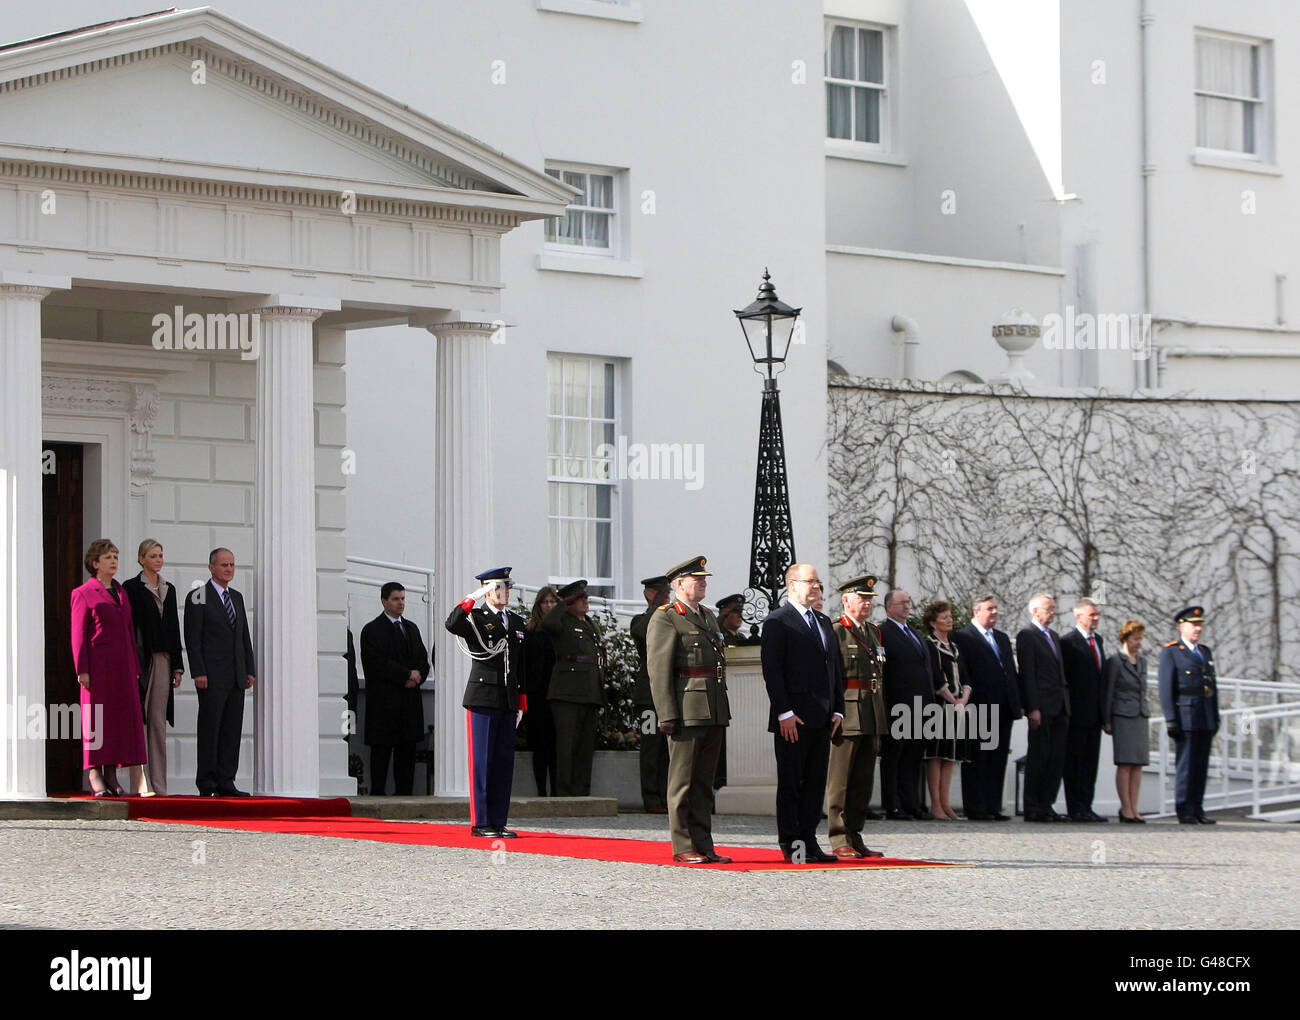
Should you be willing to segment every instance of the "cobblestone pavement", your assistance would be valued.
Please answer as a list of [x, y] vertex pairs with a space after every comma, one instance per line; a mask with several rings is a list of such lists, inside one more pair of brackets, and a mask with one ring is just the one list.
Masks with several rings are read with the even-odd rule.
[[[1224, 819], [1215, 827], [1186, 827], [1174, 823], [1032, 826], [1021, 823], [869, 823], [868, 843], [892, 856], [948, 861], [968, 868], [741, 873], [588, 861], [520, 854], [433, 848], [141, 822], [0, 821], [0, 928], [192, 928], [765, 928], [1295, 928], [1300, 925], [1300, 827]], [[549, 819], [533, 828], [598, 835], [666, 839], [666, 822], [659, 816], [627, 815], [616, 818]], [[773, 818], [718, 817], [714, 837], [723, 845], [774, 846]], [[196, 839], [204, 842], [205, 863], [193, 863]]]

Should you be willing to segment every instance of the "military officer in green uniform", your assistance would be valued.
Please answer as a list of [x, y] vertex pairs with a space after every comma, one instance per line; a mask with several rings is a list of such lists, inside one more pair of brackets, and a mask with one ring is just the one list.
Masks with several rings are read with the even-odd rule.
[[709, 574], [703, 555], [685, 561], [666, 572], [676, 600], [654, 611], [648, 624], [646, 641], [649, 678], [660, 728], [669, 738], [668, 810], [674, 861], [685, 863], [730, 863], [730, 859], [716, 854], [710, 829], [714, 800], [712, 785], [723, 737], [730, 715], [725, 679], [725, 646], [715, 615], [702, 603]]
[[556, 658], [547, 696], [556, 727], [556, 795], [561, 796], [590, 796], [591, 774], [599, 709], [603, 703], [603, 680], [605, 669], [605, 650], [599, 626], [588, 614], [587, 580], [573, 581], [558, 590], [559, 603], [542, 619], [541, 627], [551, 638]]
[[658, 607], [667, 603], [669, 596], [669, 584], [665, 575], [642, 579], [643, 593], [648, 609], [632, 619], [628, 629], [638, 653], [638, 665], [633, 686], [633, 703], [638, 715], [640, 780], [643, 805], [648, 813], [667, 814], [668, 738], [659, 729], [646, 664], [646, 633], [649, 620]]
[[873, 575], [858, 576], [840, 585], [842, 616], [833, 626], [844, 667], [845, 689], [845, 716], [840, 733], [831, 741], [827, 783], [827, 812], [832, 853], [841, 858], [880, 857], [882, 852], [866, 847], [861, 832], [865, 820], [877, 816], [869, 810], [880, 738], [886, 731], [886, 716], [882, 691], [883, 650], [877, 628], [870, 622], [876, 579]]
[[744, 599], [743, 594], [732, 594], [714, 603], [725, 643], [729, 646], [758, 646], [762, 640], [754, 633], [747, 635], [742, 631]]

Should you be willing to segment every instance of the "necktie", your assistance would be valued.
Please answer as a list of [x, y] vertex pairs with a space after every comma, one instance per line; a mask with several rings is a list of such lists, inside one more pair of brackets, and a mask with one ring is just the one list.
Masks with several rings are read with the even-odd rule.
[[909, 638], [918, 651], [921, 651], [924, 655], [924, 649], [920, 641], [910, 627], [904, 624], [897, 624], [900, 628]]
[[402, 624], [402, 620], [400, 618], [394, 621], [394, 622], [402, 648], [406, 643], [405, 638], [405, 632]]
[[230, 625], [233, 629], [237, 627], [237, 621], [235, 612], [227, 589], [222, 591], [222, 599], [227, 617]]
[[825, 641], [812, 611], [807, 609], [804, 616], [810, 627], [817, 636], [824, 650], [825, 650]]
[[1102, 668], [1101, 658], [1096, 643], [1095, 636], [1090, 634], [1089, 637], [1089, 644], [1094, 656], [1094, 660], [1095, 660], [1099, 669]]
[[508, 621], [505, 610], [499, 611], [499, 616], [503, 627], [508, 633]]
[[985, 638], [992, 649], [1000, 664], [1001, 662], [1001, 655], [992, 631], [987, 631], [985, 634]]
[[1043, 627], [1043, 632], [1047, 638], [1052, 649], [1054, 656], [1060, 659], [1059, 650], [1056, 643], [1055, 635], [1049, 630]]

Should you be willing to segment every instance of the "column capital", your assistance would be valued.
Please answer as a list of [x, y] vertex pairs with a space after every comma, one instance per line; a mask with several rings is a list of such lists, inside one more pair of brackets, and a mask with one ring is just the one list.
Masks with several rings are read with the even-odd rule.
[[71, 277], [39, 274], [9, 269], [0, 268], [0, 293], [6, 296], [25, 297], [40, 300], [53, 291], [71, 289]]
[[341, 301], [336, 297], [326, 297], [315, 295], [277, 293], [249, 295], [231, 302], [230, 310], [236, 312], [258, 312], [261, 318], [292, 318], [313, 321], [325, 312], [341, 310]]
[[323, 314], [325, 310], [301, 305], [272, 305], [270, 306], [262, 306], [251, 310], [263, 321], [292, 320], [313, 322]]
[[423, 327], [437, 337], [457, 336], [462, 337], [480, 337], [484, 339], [490, 339], [506, 324], [500, 320], [493, 322], [459, 320], [437, 323], [425, 323]]

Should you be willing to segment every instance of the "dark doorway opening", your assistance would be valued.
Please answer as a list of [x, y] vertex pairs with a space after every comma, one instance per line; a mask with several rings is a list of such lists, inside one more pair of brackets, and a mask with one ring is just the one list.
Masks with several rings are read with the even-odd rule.
[[[86, 579], [82, 561], [86, 544], [83, 532], [84, 447], [78, 443], [46, 443], [43, 447], [43, 503], [45, 678], [46, 721], [58, 717], [47, 706], [78, 705], [80, 692], [72, 655], [70, 625], [71, 620], [70, 593]], [[82, 746], [79, 735], [47, 731], [45, 753], [47, 795], [73, 793], [83, 791]]]

